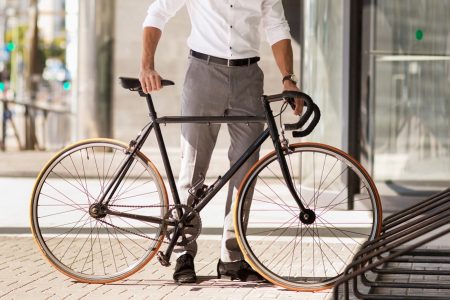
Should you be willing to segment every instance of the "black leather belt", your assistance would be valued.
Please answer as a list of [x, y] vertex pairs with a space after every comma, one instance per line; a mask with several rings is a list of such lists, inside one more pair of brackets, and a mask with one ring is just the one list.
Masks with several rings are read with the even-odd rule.
[[194, 51], [195, 50], [190, 50], [190, 55], [196, 58], [204, 60], [210, 62], [222, 65], [225, 65], [229, 67], [244, 66], [248, 66], [257, 62], [260, 60], [260, 57], [254, 57], [246, 59], [226, 59], [213, 56]]

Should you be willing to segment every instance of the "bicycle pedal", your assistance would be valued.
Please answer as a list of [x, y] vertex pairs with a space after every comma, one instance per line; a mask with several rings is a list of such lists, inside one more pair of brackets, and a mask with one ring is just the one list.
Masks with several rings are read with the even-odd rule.
[[157, 258], [161, 265], [167, 267], [171, 265], [171, 264], [167, 256], [161, 251], [160, 250], [157, 254]]

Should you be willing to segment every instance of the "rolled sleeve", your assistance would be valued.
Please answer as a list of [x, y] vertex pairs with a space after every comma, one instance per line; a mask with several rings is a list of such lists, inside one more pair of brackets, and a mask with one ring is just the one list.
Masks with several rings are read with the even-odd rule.
[[173, 17], [180, 8], [185, 4], [186, 0], [155, 0], [150, 6], [147, 12], [147, 15], [143, 23], [143, 28], [148, 27], [155, 27], [163, 31], [165, 26], [169, 20]]
[[281, 0], [265, 0], [263, 3], [263, 7], [262, 14], [263, 12], [262, 22], [268, 43], [272, 45], [282, 40], [287, 39], [291, 39], [290, 30], [288, 23], [285, 17], [283, 6]]

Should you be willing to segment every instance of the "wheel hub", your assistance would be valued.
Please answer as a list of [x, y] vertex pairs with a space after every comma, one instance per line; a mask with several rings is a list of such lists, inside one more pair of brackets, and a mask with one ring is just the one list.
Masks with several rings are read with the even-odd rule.
[[98, 219], [106, 217], [106, 207], [103, 205], [96, 203], [98, 204], [92, 204], [89, 209], [89, 212], [90, 216], [96, 219]]
[[299, 216], [300, 221], [304, 224], [309, 225], [314, 223], [316, 219], [316, 215], [313, 210], [307, 209], [304, 212], [302, 211]]

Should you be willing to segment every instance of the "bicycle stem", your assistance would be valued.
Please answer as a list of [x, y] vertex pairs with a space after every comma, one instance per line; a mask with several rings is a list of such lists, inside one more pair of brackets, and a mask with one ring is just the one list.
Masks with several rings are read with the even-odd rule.
[[[270, 103], [267, 96], [262, 96], [261, 100], [262, 100], [266, 117], [267, 122], [271, 137], [278, 159], [283, 176], [283, 177], [288, 188], [294, 199], [298, 205], [302, 213], [308, 213], [309, 210], [304, 206], [296, 191], [294, 186], [292, 180], [286, 160], [283, 154], [283, 148], [280, 142], [279, 138], [279, 134], [271, 108]], [[285, 151], [288, 151], [287, 147]]]

